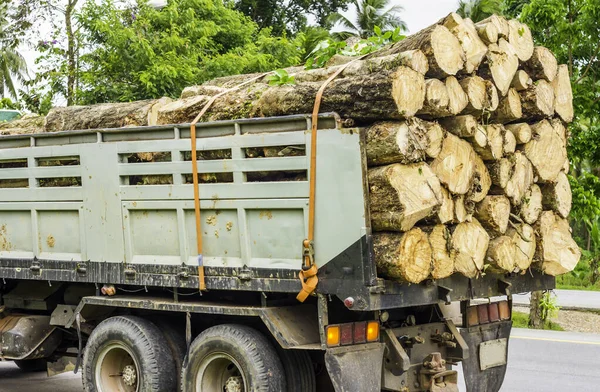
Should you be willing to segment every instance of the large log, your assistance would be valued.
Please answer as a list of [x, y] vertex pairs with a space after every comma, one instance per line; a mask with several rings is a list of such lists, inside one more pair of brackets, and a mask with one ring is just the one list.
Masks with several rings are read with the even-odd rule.
[[571, 272], [577, 264], [581, 256], [581, 252], [578, 245], [572, 238], [570, 228], [568, 221], [557, 216], [551, 211], [543, 211], [536, 226], [537, 231], [539, 235], [537, 243], [535, 259], [539, 264], [543, 273], [554, 276]]
[[419, 162], [425, 160], [426, 156], [426, 151], [429, 146], [429, 139], [428, 134], [429, 128], [424, 121], [417, 118], [412, 118], [401, 122], [380, 122], [373, 125], [366, 129], [366, 148], [367, 162], [370, 166], [390, 164], [391, 163], [401, 163], [405, 164]]
[[514, 136], [517, 144], [523, 144], [527, 143], [531, 140], [532, 134], [531, 126], [527, 123], [517, 123], [515, 124], [511, 124], [505, 125], [506, 130], [511, 132]]
[[475, 210], [475, 203], [472, 201], [467, 199], [465, 195], [459, 195], [454, 197], [454, 223], [461, 223], [471, 221]]
[[455, 194], [466, 194], [471, 188], [475, 168], [474, 166], [475, 160], [474, 158], [475, 152], [469, 143], [449, 133], [444, 140], [442, 150], [438, 156], [431, 164], [431, 169], [439, 179], [442, 184], [446, 185], [451, 192]]
[[510, 88], [506, 96], [501, 99], [497, 110], [492, 113], [490, 117], [490, 121], [497, 123], [505, 124], [516, 121], [521, 118], [523, 114], [520, 95], [516, 89]]
[[571, 210], [572, 202], [572, 194], [570, 184], [567, 176], [563, 171], [556, 177], [556, 183], [546, 184], [541, 187], [541, 191], [543, 196], [542, 203], [544, 209], [556, 211], [555, 212], [563, 218], [567, 218]]
[[508, 22], [509, 26], [509, 33], [508, 40], [513, 47], [514, 47], [520, 61], [525, 62], [529, 60], [532, 56], [534, 51], [534, 43], [531, 32], [528, 26], [525, 24], [513, 19]]
[[370, 192], [370, 207], [372, 226], [374, 231], [409, 231], [419, 220], [429, 217], [438, 211], [442, 198], [440, 183], [435, 174], [425, 162], [407, 165], [397, 164], [375, 168], [368, 171], [368, 180]]
[[525, 194], [522, 200], [520, 208], [520, 215], [523, 221], [531, 225], [535, 223], [538, 219], [543, 209], [542, 204], [543, 196], [540, 188], [537, 184], [533, 184], [530, 188]]
[[476, 207], [475, 217], [478, 219], [482, 226], [496, 234], [504, 234], [507, 230], [511, 207], [509, 199], [504, 196], [495, 196], [491, 195], [484, 198]]
[[533, 167], [531, 163], [524, 154], [517, 150], [510, 158], [513, 165], [513, 174], [509, 180], [504, 191], [507, 197], [511, 200], [512, 204], [516, 206], [520, 205], [526, 192], [534, 182], [534, 176]]
[[556, 113], [561, 119], [567, 123], [570, 123], [573, 119], [574, 115], [573, 102], [573, 95], [568, 66], [566, 65], [560, 65], [558, 68], [557, 76], [552, 83], [554, 91], [555, 99], [554, 103]]
[[477, 130], [479, 124], [476, 118], [470, 115], [463, 115], [459, 116], [455, 116], [443, 118], [438, 120], [441, 126], [447, 131], [459, 137], [464, 138], [469, 138], [474, 136]]
[[485, 164], [481, 158], [477, 155], [475, 155], [474, 162], [474, 169], [473, 184], [471, 189], [467, 195], [467, 200], [471, 201], [475, 203], [482, 201], [488, 193], [492, 185], [491, 177], [487, 168]]
[[511, 82], [511, 87], [515, 88], [517, 91], [521, 91], [526, 90], [532, 86], [533, 82], [532, 78], [523, 70], [518, 70], [513, 79], [512, 84]]
[[470, 278], [474, 278], [478, 276], [483, 268], [485, 256], [487, 252], [490, 236], [474, 217], [471, 222], [466, 222], [458, 224], [452, 234], [452, 248], [455, 253], [455, 270]]
[[486, 261], [487, 259], [489, 269], [494, 272], [501, 273], [510, 273], [514, 272], [516, 265], [515, 255], [516, 253], [516, 246], [512, 238], [508, 236], [500, 236], [490, 241], [486, 256]]
[[504, 18], [495, 14], [494, 14], [489, 17], [475, 24], [479, 29], [487, 25], [493, 25], [498, 32], [498, 38], [502, 38], [509, 39], [509, 30], [510, 32], [508, 21]]
[[446, 88], [448, 93], [449, 100], [448, 109], [447, 111], [449, 115], [455, 116], [462, 112], [467, 106], [469, 102], [468, 96], [464, 91], [458, 80], [453, 76], [449, 76], [445, 81]]
[[452, 13], [443, 19], [442, 24], [452, 32], [458, 39], [465, 54], [465, 67], [464, 71], [468, 74], [472, 73], [477, 70], [488, 50], [487, 45], [480, 39], [476, 29], [466, 22], [457, 13]]
[[433, 268], [431, 273], [432, 279], [442, 279], [451, 276], [454, 272], [454, 256], [451, 247], [451, 238], [450, 233], [447, 227], [443, 225], [435, 225], [429, 234], [429, 240], [432, 251], [432, 258]]
[[104, 128], [117, 128], [131, 126], [139, 126], [156, 125], [158, 112], [162, 108], [172, 100], [168, 98], [157, 99], [122, 103], [105, 103], [87, 106], [78, 106], [56, 107], [51, 110], [46, 117], [44, 127], [46, 132], [51, 132], [73, 130], [80, 130]]
[[6, 122], [0, 120], [0, 135], [23, 134], [27, 134], [40, 133], [44, 132], [44, 117], [34, 114], [28, 114], [18, 119]]
[[487, 142], [485, 146], [481, 147], [478, 145], [474, 145], [475, 151], [480, 155], [482, 159], [488, 161], [501, 159], [504, 154], [504, 136], [506, 131], [502, 125], [496, 124], [490, 124], [485, 127], [486, 131], [487, 138]]
[[465, 54], [458, 39], [445, 27], [439, 24], [435, 24], [395, 44], [390, 48], [382, 50], [379, 55], [384, 55], [411, 50], [419, 49], [425, 54], [428, 59], [429, 65], [428, 77], [442, 79], [446, 77], [455, 75], [464, 68], [465, 58]]
[[419, 283], [428, 278], [432, 269], [432, 250], [429, 240], [428, 235], [419, 228], [415, 228], [403, 234], [395, 233], [375, 233], [373, 236], [373, 245], [375, 260], [379, 273], [386, 277], [400, 280], [412, 283]]
[[553, 82], [553, 81], [557, 75], [558, 65], [556, 58], [550, 50], [544, 47], [536, 46], [532, 56], [528, 61], [522, 65], [531, 78], [536, 79], [543, 79], [549, 82]]
[[460, 82], [460, 84], [468, 98], [468, 104], [464, 111], [465, 114], [479, 114], [485, 109], [486, 103], [486, 85], [484, 79], [476, 75], [475, 75], [464, 78]]
[[517, 142], [515, 137], [513, 133], [508, 131], [505, 131], [504, 135], [504, 139], [503, 150], [505, 155], [509, 155], [515, 152], [516, 150]]
[[448, 108], [449, 102], [449, 95], [445, 83], [437, 79], [427, 79], [425, 82], [425, 90], [426, 90], [424, 103], [422, 109], [417, 113], [422, 116], [424, 115], [430, 118], [443, 117], [449, 115]]
[[479, 23], [474, 25], [475, 28], [481, 40], [487, 45], [498, 42], [500, 32], [498, 28], [495, 24], [491, 23]]
[[492, 79], [502, 96], [506, 95], [511, 85], [519, 65], [519, 60], [513, 46], [503, 39], [499, 39], [498, 44], [491, 44], [486, 55], [486, 59], [482, 64], [479, 74], [488, 79]]
[[510, 237], [516, 247], [514, 258], [515, 264], [518, 271], [524, 273], [531, 266], [536, 249], [536, 238], [534, 229], [529, 224], [520, 223], [509, 227], [506, 233], [506, 236]]
[[554, 113], [555, 108], [554, 107], [554, 90], [551, 84], [544, 80], [538, 80], [528, 89], [520, 92], [523, 116], [523, 119], [530, 121], [551, 117]]
[[533, 135], [532, 140], [525, 144], [524, 149], [525, 154], [531, 162], [540, 181], [544, 183], [550, 182], [554, 182], [562, 169], [567, 158], [567, 154], [565, 142], [563, 138], [560, 134], [546, 119], [531, 126]]
[[428, 142], [427, 147], [425, 151], [427, 157], [434, 159], [440, 154], [445, 136], [445, 132], [440, 125], [436, 122], [424, 122], [424, 126], [427, 127], [427, 136]]
[[[343, 117], [368, 122], [387, 119], [396, 120], [414, 116], [422, 107], [425, 95], [425, 83], [423, 75], [407, 67], [401, 66], [396, 68], [382, 70], [366, 75], [352, 76], [333, 80], [324, 93], [321, 106], [321, 112], [334, 111]], [[289, 86], [271, 86], [261, 83], [254, 83], [247, 87], [227, 94], [216, 99], [211, 107], [201, 121], [209, 121], [240, 118], [311, 113], [314, 105], [314, 101], [322, 82], [307, 82]], [[159, 110], [158, 124], [190, 123], [210, 98], [206, 96], [197, 96], [173, 102]]]
[[441, 203], [439, 210], [437, 214], [437, 221], [442, 224], [450, 223], [454, 218], [454, 201], [451, 194], [446, 188], [442, 186], [441, 189], [442, 198]]
[[514, 163], [511, 159], [507, 158], [502, 158], [498, 160], [488, 163], [487, 167], [492, 181], [492, 184], [498, 187], [503, 189], [507, 186], [509, 181], [512, 177], [514, 172]]

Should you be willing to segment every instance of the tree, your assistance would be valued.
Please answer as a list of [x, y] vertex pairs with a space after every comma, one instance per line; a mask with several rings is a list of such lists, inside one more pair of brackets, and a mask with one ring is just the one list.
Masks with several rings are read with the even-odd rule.
[[348, 29], [336, 34], [342, 38], [346, 38], [350, 36], [358, 36], [362, 38], [367, 38], [373, 35], [376, 25], [382, 30], [392, 30], [399, 27], [402, 32], [407, 30], [406, 24], [398, 15], [404, 8], [398, 5], [390, 6], [390, 0], [353, 0], [352, 3], [356, 9], [356, 17], [354, 22], [341, 14], [336, 12], [331, 15], [331, 20], [336, 23], [340, 23], [343, 28]]
[[16, 49], [17, 42], [13, 40], [8, 23], [6, 5], [0, 3], [0, 97], [4, 97], [7, 93], [15, 99], [18, 95], [15, 87], [14, 78], [22, 81], [27, 71], [27, 66], [24, 58]]
[[475, 22], [478, 22], [485, 19], [493, 14], [500, 14], [501, 12], [502, 0], [472, 0], [464, 1], [460, 0], [459, 3], [459, 7], [456, 12], [463, 18], [469, 18]]
[[341, 9], [345, 10], [349, 0], [322, 0], [318, 1], [298, 0], [282, 1], [284, 0], [237, 0], [235, 3], [235, 8], [250, 17], [257, 23], [260, 28], [272, 28], [273, 34], [278, 35], [285, 33], [292, 35], [305, 30], [307, 26], [307, 16], [310, 15], [316, 20], [317, 25], [323, 28], [330, 28], [331, 24], [329, 18], [331, 14]]
[[301, 60], [298, 44], [284, 37], [274, 37], [269, 29], [261, 29], [252, 21], [240, 12], [230, 8], [219, 0], [170, 0], [163, 9], [154, 9], [141, 0], [132, 7], [125, 7], [112, 0], [104, 0], [100, 4], [90, 0], [85, 3], [79, 18], [89, 52], [80, 57], [81, 79], [81, 103], [127, 101], [165, 96], [178, 97], [184, 87], [202, 82], [216, 77], [242, 73], [261, 72], [298, 64]]

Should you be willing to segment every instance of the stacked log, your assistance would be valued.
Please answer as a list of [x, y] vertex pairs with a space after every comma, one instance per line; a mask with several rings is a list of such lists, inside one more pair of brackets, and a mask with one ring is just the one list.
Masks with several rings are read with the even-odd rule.
[[474, 279], [486, 272], [501, 274], [522, 273], [533, 267], [553, 276], [571, 271], [579, 260], [580, 252], [572, 239], [567, 220], [571, 205], [566, 148], [568, 133], [564, 125], [573, 119], [572, 93], [567, 65], [559, 65], [549, 49], [535, 46], [529, 28], [520, 22], [495, 15], [476, 24], [453, 13], [433, 25], [391, 46], [358, 60], [345, 56], [335, 56], [326, 68], [311, 70], [295, 67], [286, 69], [297, 80], [294, 85], [272, 86], [264, 75], [238, 75], [220, 78], [184, 90], [180, 99], [172, 101], [166, 99], [120, 104], [53, 109], [46, 119], [45, 131], [140, 125], [189, 123], [212, 97], [246, 81], [245, 86], [217, 97], [201, 121], [311, 113], [317, 92], [327, 78], [353, 60], [328, 86], [322, 98], [321, 110], [337, 112], [343, 119], [360, 126], [365, 142], [363, 152], [366, 163], [373, 250], [380, 276], [416, 284], [428, 279], [443, 279], [458, 273]]

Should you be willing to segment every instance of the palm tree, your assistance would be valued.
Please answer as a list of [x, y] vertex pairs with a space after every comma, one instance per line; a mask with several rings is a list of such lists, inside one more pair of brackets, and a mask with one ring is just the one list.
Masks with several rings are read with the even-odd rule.
[[493, 14], [500, 14], [502, 10], [502, 0], [476, 0], [462, 1], [459, 1], [459, 7], [456, 12], [463, 18], [470, 18], [475, 23], [487, 18]]
[[0, 97], [4, 97], [7, 91], [13, 98], [17, 98], [17, 94], [13, 80], [14, 76], [19, 80], [23, 80], [27, 70], [26, 62], [22, 55], [15, 49], [11, 39], [6, 32], [6, 17], [5, 12], [0, 12]]
[[356, 7], [356, 19], [352, 21], [339, 13], [335, 13], [331, 15], [331, 21], [335, 23], [339, 22], [346, 30], [335, 34], [341, 38], [347, 38], [351, 36], [358, 36], [362, 38], [367, 38], [374, 34], [374, 29], [377, 25], [382, 31], [398, 28], [402, 31], [407, 31], [407, 25], [397, 14], [403, 11], [403, 7], [396, 5], [389, 7], [390, 0], [352, 0], [351, 3]]

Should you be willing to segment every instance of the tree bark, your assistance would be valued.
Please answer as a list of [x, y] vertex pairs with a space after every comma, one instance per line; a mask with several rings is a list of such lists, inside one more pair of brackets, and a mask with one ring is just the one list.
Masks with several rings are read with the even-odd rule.
[[561, 217], [566, 219], [571, 211], [572, 201], [572, 194], [571, 189], [567, 175], [563, 172], [560, 172], [555, 183], [542, 185], [541, 191], [543, 196], [542, 203], [544, 209], [555, 211]]
[[471, 222], [466, 222], [458, 224], [452, 234], [452, 248], [455, 253], [455, 270], [470, 278], [474, 278], [478, 276], [483, 268], [485, 256], [486, 255], [489, 242], [489, 235], [474, 217]]
[[373, 245], [375, 260], [379, 273], [391, 279], [396, 279], [417, 284], [428, 278], [432, 270], [432, 250], [429, 240], [428, 235], [419, 228], [415, 228], [405, 233], [375, 233], [373, 236]]
[[374, 231], [408, 231], [419, 221], [436, 213], [439, 209], [442, 198], [442, 193], [439, 181], [433, 172], [426, 163], [405, 165], [397, 164], [375, 168], [368, 171], [368, 180], [370, 192], [370, 207], [372, 226]]
[[456, 116], [443, 118], [438, 120], [440, 124], [444, 129], [453, 134], [457, 136], [462, 138], [466, 138], [473, 137], [475, 134], [479, 125], [477, 119], [471, 115], [462, 115], [460, 116]]
[[507, 230], [511, 207], [509, 199], [504, 196], [486, 196], [476, 207], [475, 217], [478, 219], [482, 226], [496, 234], [504, 234]]
[[554, 90], [548, 82], [544, 80], [537, 80], [528, 90], [524, 90], [520, 92], [523, 115], [523, 119], [528, 121], [537, 120], [550, 117], [554, 114]]
[[514, 172], [514, 162], [507, 158], [502, 158], [496, 161], [488, 163], [487, 167], [490, 174], [493, 185], [497, 186], [503, 189], [507, 186], [509, 181], [512, 177]]
[[505, 124], [516, 121], [521, 118], [523, 114], [522, 110], [521, 101], [520, 95], [516, 89], [510, 88], [506, 96], [501, 99], [498, 107], [496, 111], [492, 112], [490, 119], [491, 121], [496, 123]]
[[520, 61], [525, 62], [529, 60], [532, 56], [534, 51], [534, 43], [530, 29], [527, 25], [513, 19], [508, 22], [509, 26], [509, 33], [508, 42], [514, 47]]
[[446, 185], [449, 190], [454, 194], [465, 194], [471, 189], [474, 172], [474, 159], [475, 152], [469, 143], [449, 133], [444, 140], [442, 150], [436, 159], [432, 162], [431, 167], [432, 171], [436, 174], [442, 184]]
[[573, 100], [573, 96], [568, 66], [564, 65], [559, 65], [557, 75], [552, 84], [555, 97], [555, 112], [564, 122], [568, 123], [572, 122], [574, 117]]
[[52, 132], [72, 130], [80, 130], [104, 128], [117, 128], [129, 126], [138, 126], [157, 125], [156, 115], [159, 110], [171, 101], [169, 98], [162, 98], [157, 100], [152, 100], [138, 101], [126, 103], [106, 103], [87, 106], [79, 106], [57, 107], [53, 108], [46, 117], [44, 127], [46, 132]]
[[542, 204], [542, 200], [543, 196], [540, 188], [537, 184], [533, 184], [530, 188], [525, 194], [522, 202], [520, 208], [520, 215], [523, 220], [524, 221], [529, 224], [532, 225], [537, 221], [543, 209]]
[[558, 69], [558, 64], [556, 58], [552, 52], [545, 47], [537, 46], [534, 50], [532, 57], [526, 62], [523, 65], [525, 71], [534, 79], [543, 79], [549, 82], [553, 82], [553, 81], [557, 75]]
[[544, 325], [543, 324], [541, 308], [541, 302], [543, 295], [543, 291], [533, 291], [531, 293], [530, 302], [529, 327], [536, 329], [543, 329]]
[[576, 242], [572, 239], [570, 226], [567, 220], [561, 218], [551, 211], [543, 211], [536, 225], [536, 229], [539, 234], [536, 251], [535, 259], [541, 263], [541, 269], [543, 273], [554, 276], [571, 272], [577, 264], [581, 256], [581, 252]]
[[406, 164], [424, 161], [427, 155], [426, 151], [430, 144], [428, 135], [429, 129], [425, 121], [416, 118], [412, 118], [401, 122], [380, 122], [373, 125], [366, 129], [366, 148], [367, 162], [369, 166], [385, 165], [393, 163], [399, 163]]
[[562, 169], [567, 158], [567, 152], [564, 140], [546, 119], [540, 122], [531, 126], [533, 135], [532, 140], [523, 146], [525, 154], [532, 164], [541, 183], [553, 183]]
[[432, 255], [433, 269], [431, 275], [433, 279], [442, 279], [451, 276], [454, 272], [454, 256], [451, 247], [451, 236], [447, 227], [443, 225], [436, 225], [428, 236], [432, 251]]

